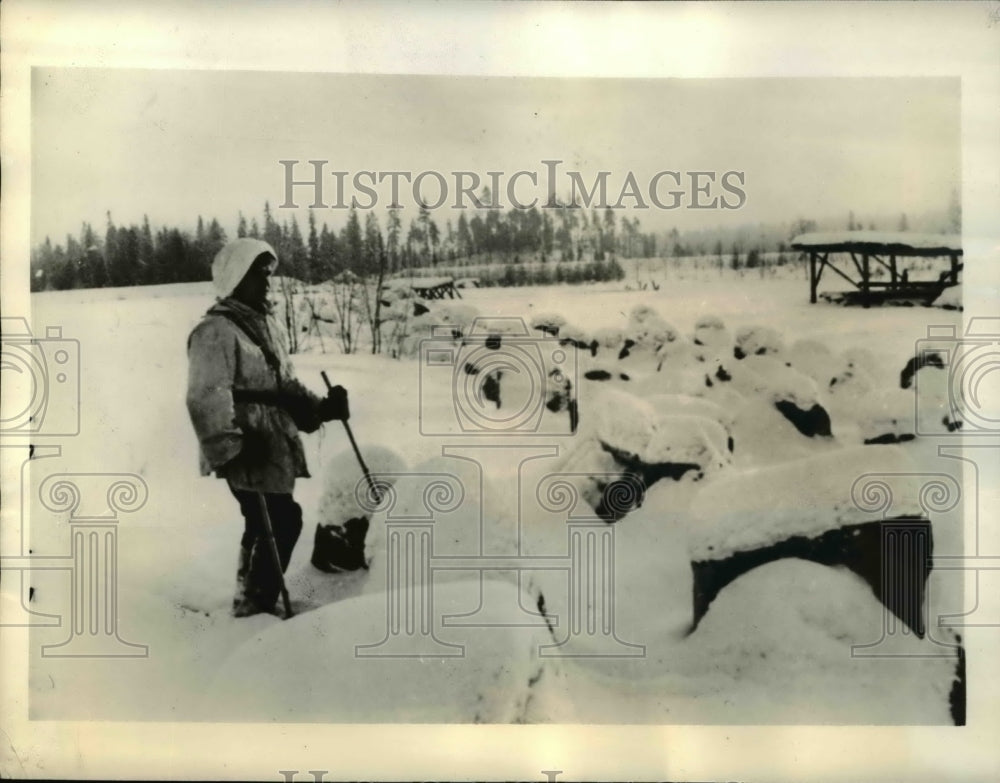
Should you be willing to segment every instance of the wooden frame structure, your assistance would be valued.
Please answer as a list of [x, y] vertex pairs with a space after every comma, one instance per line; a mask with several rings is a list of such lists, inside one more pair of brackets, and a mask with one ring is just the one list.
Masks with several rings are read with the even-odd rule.
[[454, 278], [414, 278], [411, 286], [416, 295], [425, 299], [444, 299], [446, 296], [451, 299], [458, 298], [462, 298], [461, 294], [455, 285]]
[[[947, 235], [912, 234], [904, 232], [849, 231], [850, 232], [809, 233], [795, 237], [792, 241], [792, 248], [809, 254], [810, 303], [816, 303], [818, 286], [824, 270], [828, 268], [848, 281], [857, 290], [847, 295], [848, 300], [857, 299], [864, 307], [891, 299], [919, 298], [933, 301], [946, 287], [959, 283], [963, 264], [960, 260], [963, 254], [960, 237]], [[943, 257], [949, 259], [949, 266], [940, 273], [937, 280], [909, 281], [907, 271], [899, 272], [897, 259], [908, 257]], [[847, 272], [835, 265], [831, 256], [848, 256], [858, 277], [851, 277], [851, 267]], [[874, 280], [872, 262], [879, 264], [889, 272], [889, 280]]]

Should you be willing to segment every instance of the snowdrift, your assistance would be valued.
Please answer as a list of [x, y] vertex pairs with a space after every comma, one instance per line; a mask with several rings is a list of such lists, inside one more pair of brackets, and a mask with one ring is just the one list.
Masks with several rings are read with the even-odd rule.
[[[385, 593], [350, 598], [271, 626], [242, 645], [224, 662], [204, 697], [202, 719], [268, 722], [512, 723], [522, 721], [536, 685], [553, 663], [539, 660], [537, 646], [552, 642], [545, 630], [512, 627], [460, 629], [434, 622], [432, 639], [422, 634], [394, 637], [394, 645], [381, 644], [387, 637], [387, 606]], [[453, 582], [434, 591], [435, 616], [465, 610], [474, 584]], [[498, 585], [512, 607], [518, 605], [518, 591], [510, 585]]]
[[880, 499], [859, 496], [865, 474], [900, 474], [893, 486], [890, 498], [893, 516], [923, 516], [919, 498], [922, 484], [911, 458], [898, 446], [866, 446], [840, 450], [797, 462], [731, 472], [703, 485], [691, 505], [689, 521], [692, 559], [716, 559], [738, 551], [759, 548], [792, 536], [814, 536], [838, 527], [881, 519], [883, 509], [873, 502]]

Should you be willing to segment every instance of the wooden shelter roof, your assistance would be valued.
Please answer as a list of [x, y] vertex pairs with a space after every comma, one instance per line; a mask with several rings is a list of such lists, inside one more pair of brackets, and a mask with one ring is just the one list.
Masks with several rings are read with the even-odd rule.
[[798, 250], [822, 252], [851, 252], [867, 254], [892, 254], [898, 256], [939, 256], [962, 255], [961, 237], [957, 235], [931, 234], [922, 234], [903, 232], [860, 231], [844, 231], [840, 232], [818, 232], [802, 234], [794, 238], [791, 244], [792, 248]]

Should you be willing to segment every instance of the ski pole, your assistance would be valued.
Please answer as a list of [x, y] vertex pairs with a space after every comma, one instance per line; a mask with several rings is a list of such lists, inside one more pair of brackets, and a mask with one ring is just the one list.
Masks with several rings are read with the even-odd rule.
[[286, 619], [293, 616], [289, 594], [283, 576], [283, 569], [273, 529], [263, 493], [257, 492], [261, 515], [267, 536], [275, 567], [277, 571]]
[[[378, 487], [371, 475], [358, 447], [349, 424], [345, 418], [341, 420], [346, 432], [353, 450], [375, 500], [377, 503], [381, 498], [381, 494], [378, 489]], [[329, 392], [333, 387], [325, 371], [321, 371], [321, 375]]]

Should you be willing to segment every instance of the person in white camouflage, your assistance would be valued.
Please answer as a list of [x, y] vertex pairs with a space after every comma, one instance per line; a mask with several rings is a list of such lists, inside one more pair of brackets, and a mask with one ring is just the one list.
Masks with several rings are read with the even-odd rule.
[[324, 422], [347, 417], [347, 392], [338, 385], [323, 399], [302, 386], [291, 367], [283, 333], [270, 312], [269, 281], [277, 265], [277, 254], [267, 242], [243, 237], [227, 244], [213, 260], [212, 275], [218, 298], [188, 337], [189, 370], [186, 403], [200, 446], [200, 464], [202, 475], [213, 474], [226, 480], [241, 509], [245, 524], [240, 546], [233, 614], [240, 617], [273, 610], [282, 585], [268, 537], [258, 494], [263, 497], [272, 526], [282, 571], [286, 569], [302, 528], [302, 510], [293, 497], [295, 479], [309, 476], [299, 432], [314, 432]]

